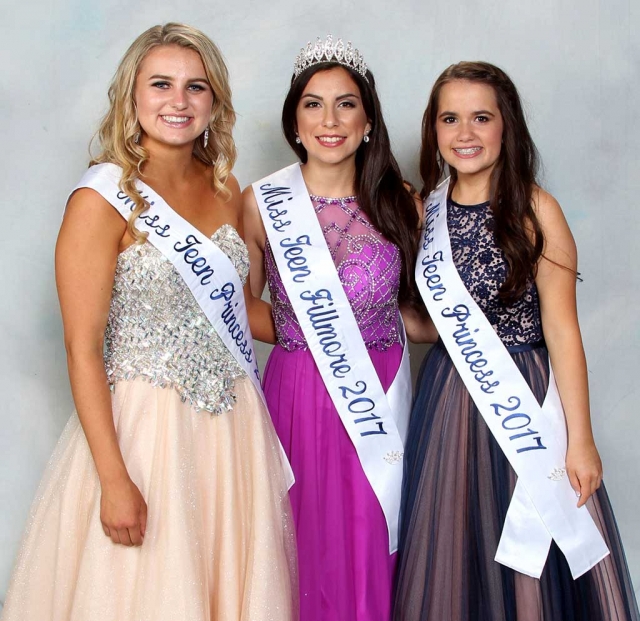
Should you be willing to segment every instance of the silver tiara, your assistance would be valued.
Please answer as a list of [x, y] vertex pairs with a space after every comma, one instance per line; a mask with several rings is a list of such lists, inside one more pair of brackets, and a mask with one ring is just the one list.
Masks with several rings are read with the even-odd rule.
[[342, 39], [338, 39], [334, 45], [332, 34], [328, 34], [324, 44], [318, 36], [314, 46], [311, 41], [302, 49], [296, 59], [294, 66], [294, 79], [298, 77], [304, 70], [316, 64], [324, 62], [336, 62], [344, 66], [351, 68], [357, 72], [368, 82], [366, 74], [367, 70], [367, 66], [362, 55], [358, 49], [354, 49], [350, 40], [345, 46]]

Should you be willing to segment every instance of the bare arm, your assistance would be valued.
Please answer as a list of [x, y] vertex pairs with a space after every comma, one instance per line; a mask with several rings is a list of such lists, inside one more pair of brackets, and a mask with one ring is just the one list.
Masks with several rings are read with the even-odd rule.
[[105, 200], [92, 190], [82, 189], [75, 193], [69, 201], [56, 246], [56, 279], [62, 315], [70, 381], [75, 405], [96, 466], [102, 490], [101, 503], [101, 519], [105, 533], [116, 543], [140, 545], [146, 526], [146, 505], [139, 491], [129, 477], [118, 443], [112, 414], [110, 393], [104, 368], [103, 353], [104, 333], [107, 321], [117, 256], [126, 226], [123, 220]]
[[566, 418], [568, 431], [567, 470], [573, 489], [581, 495], [577, 506], [582, 506], [600, 485], [602, 477], [602, 466], [593, 436], [590, 417], [586, 361], [578, 321], [576, 299], [577, 252], [574, 240], [557, 200], [540, 189], [535, 195], [536, 212], [545, 236], [544, 256], [540, 259], [536, 279], [540, 299], [543, 331], [548, 348]]
[[[420, 308], [416, 308], [412, 305], [406, 304], [401, 305], [400, 310], [409, 340], [414, 343], [435, 343], [438, 339], [438, 333], [426, 309], [422, 300], [420, 300]], [[413, 199], [418, 217], [418, 229], [416, 232], [416, 245], [420, 244], [421, 231], [422, 227], [424, 211], [423, 203], [418, 194], [412, 186], [405, 182], [405, 187], [410, 193]]]
[[[257, 340], [272, 344], [276, 344], [276, 336], [272, 313], [271, 305], [260, 298], [265, 285], [266, 279], [264, 267], [264, 240], [266, 236], [251, 187], [247, 187], [241, 196], [238, 189], [237, 199], [239, 218], [239, 232], [245, 241], [249, 252], [250, 270], [244, 289], [245, 300], [252, 334]], [[247, 200], [248, 192], [253, 200], [255, 210], [247, 209]], [[260, 246], [260, 232], [263, 236]]]
[[266, 239], [266, 232], [259, 211], [252, 187], [248, 186], [242, 193], [243, 207], [243, 216], [246, 235], [245, 241], [248, 246], [251, 266], [250, 270], [251, 288], [252, 292], [255, 297], [260, 298], [264, 290], [266, 283], [266, 274], [264, 264], [264, 255]]

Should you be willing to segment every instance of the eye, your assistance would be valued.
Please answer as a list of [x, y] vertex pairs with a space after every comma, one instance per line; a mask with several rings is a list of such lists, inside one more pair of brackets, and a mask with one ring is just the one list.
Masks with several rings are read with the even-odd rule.
[[485, 123], [490, 121], [490, 117], [484, 115], [480, 115], [476, 117], [476, 121], [480, 122], [481, 123]]
[[443, 123], [447, 124], [451, 124], [455, 122], [456, 120], [456, 118], [452, 116], [446, 116], [441, 119]]
[[170, 84], [168, 82], [164, 81], [157, 81], [152, 83], [152, 86], [160, 89], [164, 89], [169, 88]]
[[340, 102], [339, 107], [348, 108], [352, 109], [357, 107], [356, 106], [355, 102], [349, 100], [345, 100], [345, 101]]
[[304, 104], [304, 108], [318, 108], [320, 107], [320, 103], [316, 101], [309, 101]]
[[202, 92], [208, 89], [204, 85], [200, 84], [192, 84], [188, 87], [190, 91], [197, 92]]

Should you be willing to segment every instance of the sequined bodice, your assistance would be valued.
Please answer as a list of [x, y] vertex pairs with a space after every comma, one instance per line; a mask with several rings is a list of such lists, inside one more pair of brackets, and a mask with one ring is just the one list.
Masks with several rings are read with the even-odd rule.
[[[338, 199], [327, 199], [312, 196], [312, 202], [343, 286], [351, 305], [366, 347], [383, 350], [400, 341], [398, 304], [397, 300], [401, 266], [400, 254], [397, 247], [388, 241], [375, 229], [354, 198]], [[271, 249], [267, 243], [265, 255], [265, 265], [278, 341], [281, 346], [289, 351], [308, 347], [278, 272]]]
[[533, 278], [528, 282], [525, 292], [520, 299], [508, 307], [498, 299], [498, 291], [506, 277], [506, 263], [502, 250], [497, 246], [493, 232], [494, 220], [490, 207], [487, 203], [475, 206], [464, 206], [449, 200], [447, 218], [454, 262], [465, 285], [476, 302], [485, 314], [506, 346], [535, 343], [543, 339], [538, 294]]
[[[128, 247], [118, 258], [107, 327], [105, 335], [105, 364], [110, 384], [139, 377], [143, 377], [158, 386], [175, 388], [184, 402], [188, 400], [196, 410], [205, 410], [217, 414], [232, 408], [235, 401], [234, 380], [245, 374], [209, 322], [182, 278], [172, 264], [150, 243]], [[232, 226], [224, 224], [211, 238], [231, 260], [243, 281], [248, 277], [249, 261], [246, 246]]]

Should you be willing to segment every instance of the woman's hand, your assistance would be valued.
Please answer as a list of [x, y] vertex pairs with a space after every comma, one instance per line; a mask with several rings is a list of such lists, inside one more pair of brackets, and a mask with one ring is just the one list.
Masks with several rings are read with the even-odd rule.
[[566, 459], [566, 467], [570, 482], [577, 495], [579, 496], [578, 507], [582, 507], [593, 493], [599, 488], [602, 481], [603, 471], [600, 457], [594, 442], [592, 440], [579, 443], [570, 441], [567, 452]]
[[104, 532], [114, 543], [129, 546], [138, 546], [142, 544], [146, 530], [147, 512], [147, 505], [139, 490], [130, 478], [126, 477], [114, 483], [102, 485], [101, 508], [100, 517]]

